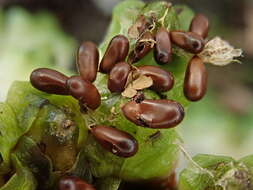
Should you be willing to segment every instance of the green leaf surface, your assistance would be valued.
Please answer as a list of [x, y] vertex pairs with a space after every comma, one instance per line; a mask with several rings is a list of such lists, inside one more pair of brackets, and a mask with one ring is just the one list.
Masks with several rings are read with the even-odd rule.
[[15, 145], [22, 134], [22, 130], [20, 129], [16, 119], [16, 116], [14, 112], [10, 106], [6, 103], [0, 103], [0, 152], [1, 156], [0, 169], [0, 174], [4, 173], [9, 170], [10, 158], [10, 154], [12, 149]]
[[14, 112], [16, 116], [18, 125], [19, 125], [21, 132], [22, 130], [22, 135], [29, 131], [29, 130], [36, 118], [41, 108], [44, 104], [48, 102], [48, 101], [39, 95], [44, 94], [37, 90], [31, 87], [31, 85], [27, 82], [14, 82], [10, 89], [8, 93], [8, 96], [6, 102], [10, 105]]
[[52, 176], [53, 167], [50, 159], [42, 153], [40, 149], [37, 145], [31, 138], [23, 136], [19, 141], [19, 142], [15, 148], [14, 153], [15, 155], [22, 164], [24, 166], [28, 168], [32, 172], [36, 179], [39, 187], [43, 187], [45, 190], [52, 186], [53, 181]]
[[112, 177], [107, 177], [109, 178], [101, 178], [96, 181], [95, 187], [100, 190], [118, 190], [121, 182], [121, 179]]
[[[76, 126], [79, 130], [78, 145], [79, 147], [85, 141], [87, 134], [88, 129], [87, 128], [85, 122], [79, 109], [79, 105], [77, 101], [73, 98], [69, 96], [50, 95], [37, 90], [37, 89], [33, 88], [31, 84], [28, 82], [15, 81], [9, 91], [8, 96], [6, 102], [11, 106], [14, 111], [16, 115], [17, 121], [23, 133], [22, 134], [26, 133], [30, 130], [34, 123], [38, 118], [41, 113], [40, 112], [44, 106], [48, 105], [52, 105], [59, 112], [65, 115], [64, 117], [68, 118], [76, 124]], [[34, 137], [38, 134], [34, 134]]]
[[248, 168], [250, 168], [252, 175], [253, 173], [253, 155], [249, 155], [247, 156], [246, 156], [240, 159], [239, 162], [241, 162], [245, 164]]
[[177, 15], [179, 20], [180, 26], [180, 30], [187, 31], [188, 31], [191, 23], [192, 18], [194, 17], [194, 13], [193, 10], [188, 7], [189, 6], [183, 5], [175, 5], [174, 7], [177, 12], [178, 12]]
[[90, 163], [87, 161], [85, 152], [85, 148], [82, 148], [78, 154], [75, 164], [73, 166], [69, 172], [68, 170], [68, 174], [70, 175], [77, 176], [90, 184], [92, 184], [93, 180], [92, 174], [90, 168]]
[[[235, 161], [233, 158], [225, 156], [207, 155], [201, 154], [194, 157], [193, 160], [197, 163], [191, 164], [185, 169], [180, 173], [179, 184], [179, 190], [201, 190], [205, 189], [212, 190], [220, 190], [224, 189], [229, 190], [249, 190], [253, 188], [252, 184], [253, 174], [248, 166], [241, 161]], [[247, 162], [248, 158], [244, 161]], [[196, 164], [199, 166], [197, 168]]]
[[52, 159], [55, 169], [58, 170], [64, 171], [72, 167], [76, 158], [78, 150], [83, 144], [87, 136], [87, 130], [86, 124], [79, 110], [78, 102], [73, 98], [69, 96], [60, 96], [43, 93], [33, 88], [29, 82], [15, 82], [12, 86], [8, 94], [7, 103], [10, 104], [16, 116], [12, 118], [17, 118], [17, 122], [20, 132], [16, 138], [18, 140], [21, 136], [25, 134], [32, 138], [36, 143], [40, 144], [44, 147], [46, 152]]
[[37, 184], [37, 183], [31, 171], [26, 167], [22, 165], [22, 164], [14, 154], [12, 157], [12, 160], [16, 170], [16, 172], [4, 186], [0, 188], [0, 190], [36, 190]]

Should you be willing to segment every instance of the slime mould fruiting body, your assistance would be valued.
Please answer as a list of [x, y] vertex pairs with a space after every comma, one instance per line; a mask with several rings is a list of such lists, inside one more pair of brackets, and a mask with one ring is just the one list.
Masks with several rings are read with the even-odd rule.
[[[0, 167], [0, 190], [10, 190], [19, 184], [27, 190], [39, 189], [48, 190], [56, 188], [63, 190], [77, 190], [100, 189], [117, 190], [122, 180], [131, 183], [158, 180], [173, 175], [179, 156], [180, 150], [179, 145], [180, 139], [174, 128], [182, 122], [185, 116], [185, 111], [190, 101], [198, 101], [204, 97], [207, 87], [207, 74], [203, 58], [199, 56], [204, 49], [207, 41], [209, 25], [208, 19], [202, 14], [184, 16], [183, 11], [178, 11], [179, 7], [166, 2], [157, 2], [146, 4], [140, 1], [129, 0], [121, 3], [114, 10], [111, 24], [105, 39], [99, 48], [92, 42], [83, 42], [77, 52], [76, 63], [78, 74], [74, 76], [67, 76], [55, 70], [44, 68], [38, 68], [31, 73], [30, 84], [25, 82], [18, 82], [14, 83], [9, 93], [6, 103], [1, 105], [2, 113], [6, 114], [9, 120], [0, 115], [6, 128], [4, 133], [8, 135], [0, 140], [8, 145], [0, 149], [2, 160]], [[5, 180], [15, 172], [11, 179]], [[26, 174], [22, 177], [21, 170]], [[8, 139], [11, 134], [12, 142]]]

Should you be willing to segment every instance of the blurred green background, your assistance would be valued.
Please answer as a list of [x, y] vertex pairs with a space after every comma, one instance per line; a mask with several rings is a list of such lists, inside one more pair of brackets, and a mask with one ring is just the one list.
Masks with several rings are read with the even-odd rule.
[[[209, 85], [208, 92], [203, 101], [197, 103], [193, 103], [188, 110], [185, 121], [178, 129], [183, 137], [187, 151], [192, 155], [199, 153], [219, 154], [228, 155], [238, 158], [253, 153], [253, 77], [253, 65], [251, 64], [253, 60], [253, 0], [248, 0], [171, 0], [175, 4], [185, 4], [189, 6], [194, 10], [205, 14], [209, 17], [211, 24], [210, 37], [220, 36], [227, 40], [236, 47], [242, 48], [245, 56], [241, 58], [241, 64], [234, 63], [224, 67], [217, 67], [208, 65], [209, 79]], [[4, 101], [8, 88], [13, 80], [28, 80], [31, 70], [38, 67], [48, 67], [57, 69], [66, 73], [74, 73], [75, 52], [79, 44], [85, 40], [90, 40], [99, 44], [105, 34], [110, 20], [112, 7], [120, 1], [118, 0], [76, 0], [63, 2], [62, 0], [0, 0], [0, 23], [0, 100]]]

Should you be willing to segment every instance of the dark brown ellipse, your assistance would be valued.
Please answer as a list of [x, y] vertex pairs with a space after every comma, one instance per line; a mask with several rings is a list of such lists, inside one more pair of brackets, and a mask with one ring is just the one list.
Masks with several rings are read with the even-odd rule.
[[68, 176], [61, 178], [59, 181], [59, 190], [97, 190], [90, 184], [89, 184], [83, 180], [77, 177], [73, 176]]
[[152, 78], [153, 82], [153, 84], [151, 87], [154, 91], [161, 92], [167, 91], [171, 89], [173, 87], [174, 83], [174, 78], [171, 72], [166, 71], [158, 66], [142, 66], [137, 68], [141, 71], [141, 73]]
[[195, 33], [199, 35], [203, 38], [205, 39], [208, 35], [209, 27], [209, 21], [207, 17], [205, 15], [201, 14], [197, 14], [192, 20], [189, 30], [191, 32]]
[[108, 80], [108, 89], [112, 92], [119, 92], [117, 93], [124, 91], [124, 89], [128, 76], [129, 72], [130, 74], [131, 69], [130, 65], [125, 62], [120, 62], [115, 65], [110, 72]]
[[154, 43], [150, 41], [154, 40], [154, 38], [151, 32], [148, 31], [144, 33], [140, 39], [136, 42], [135, 49], [130, 53], [129, 58], [129, 62], [133, 63], [137, 62], [148, 54], [152, 49], [152, 43]]
[[33, 71], [30, 76], [30, 81], [34, 88], [35, 87], [37, 89], [50, 94], [67, 95], [69, 94], [67, 89], [66, 86], [66, 82], [68, 79], [68, 77], [61, 73], [57, 71], [50, 69], [44, 68], [40, 68]]
[[77, 68], [82, 78], [91, 82], [93, 82], [96, 78], [98, 67], [99, 58], [99, 54], [98, 50], [96, 46], [93, 42], [86, 42], [82, 43], [78, 50], [77, 56], [77, 60], [76, 65], [77, 63]]
[[157, 32], [155, 37], [156, 43], [154, 51], [154, 57], [157, 63], [160, 64], [165, 64], [171, 62], [172, 58], [172, 49], [170, 37], [169, 32], [163, 27], [161, 27]]
[[197, 34], [196, 34], [192, 32], [174, 31], [171, 31], [170, 34], [172, 43], [173, 43], [183, 49], [191, 53], [196, 54], [200, 53], [203, 49], [204, 47], [204, 41], [202, 37]]
[[67, 81], [67, 85], [70, 95], [71, 95], [78, 100], [79, 100], [80, 103], [85, 105], [91, 109], [96, 110], [94, 109], [98, 108], [101, 103], [101, 98], [99, 93], [96, 87], [90, 82], [81, 78], [80, 76], [71, 76]]
[[94, 136], [97, 142], [105, 149], [109, 151], [115, 155], [121, 157], [130, 157], [134, 155], [135, 155], [138, 150], [138, 144], [135, 138], [126, 132], [116, 128], [100, 125], [98, 125], [91, 128], [91, 132]]
[[128, 55], [129, 47], [129, 42], [127, 38], [125, 36], [121, 35], [118, 35], [113, 38], [112, 39], [109, 44], [103, 57], [99, 67], [100, 67], [100, 72], [105, 73], [109, 73], [110, 71], [116, 63], [120, 62], [125, 61], [126, 56]]
[[208, 75], [204, 64], [203, 62], [199, 57], [195, 56], [190, 60], [190, 61], [187, 67], [186, 73], [185, 74], [184, 89], [184, 93], [186, 98], [191, 101], [197, 101], [201, 99], [202, 99], [206, 92], [207, 86]]
[[182, 106], [177, 102], [171, 100], [161, 99], [159, 100], [144, 100], [140, 103], [136, 103], [135, 101], [131, 101], [125, 104], [122, 108], [123, 113], [127, 119], [136, 124], [137, 125], [145, 127], [160, 129], [161, 128], [170, 128], [174, 127], [180, 123], [183, 120], [184, 116], [184, 110]]

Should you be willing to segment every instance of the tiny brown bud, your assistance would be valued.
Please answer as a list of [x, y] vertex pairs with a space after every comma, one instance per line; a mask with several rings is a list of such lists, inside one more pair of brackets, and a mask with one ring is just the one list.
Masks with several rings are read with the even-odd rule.
[[199, 57], [195, 56], [190, 60], [185, 74], [184, 89], [184, 93], [186, 98], [191, 101], [197, 101], [201, 99], [202, 99], [206, 92], [207, 86], [207, 81], [208, 75], [205, 66], [203, 62]]
[[136, 124], [140, 126], [159, 129], [160, 128], [170, 128], [174, 127], [180, 123], [183, 120], [184, 116], [184, 110], [182, 106], [178, 103], [174, 101], [162, 99], [158, 100], [144, 100], [140, 103], [136, 103], [135, 101], [131, 101], [125, 104], [122, 108], [123, 113], [127, 119]]
[[116, 128], [100, 125], [98, 125], [91, 128], [91, 132], [94, 136], [98, 143], [104, 148], [114, 154], [120, 157], [130, 157], [136, 154], [136, 153], [138, 149], [138, 144], [135, 138], [126, 132], [120, 130]]
[[70, 94], [75, 98], [81, 103], [94, 110], [99, 107], [100, 103], [101, 105], [101, 100], [100, 95], [97, 89], [91, 82], [84, 80], [79, 76], [71, 76], [67, 81], [67, 86]]
[[163, 27], [161, 27], [157, 32], [155, 37], [156, 43], [154, 51], [154, 55], [155, 59], [158, 64], [165, 64], [170, 62], [172, 58], [172, 49], [170, 37], [169, 32]]
[[170, 32], [171, 40], [174, 44], [187, 51], [194, 54], [198, 54], [199, 53], [203, 50], [204, 46], [204, 41], [202, 37], [197, 34], [190, 32], [176, 31], [172, 31]]
[[50, 69], [44, 68], [40, 68], [33, 71], [30, 76], [30, 81], [34, 88], [35, 87], [37, 89], [50, 94], [67, 95], [69, 94], [67, 89], [66, 86], [66, 82], [68, 79], [68, 77], [61, 73], [57, 71]]
[[152, 78], [153, 82], [153, 84], [150, 88], [158, 92], [168, 91], [169, 90], [173, 87], [174, 81], [174, 79], [172, 73], [169, 72], [164, 70], [157, 66], [142, 66], [137, 68], [141, 71], [141, 73]]
[[82, 78], [91, 82], [93, 82], [96, 78], [98, 66], [99, 58], [99, 54], [98, 50], [96, 46], [93, 42], [85, 42], [83, 43], [82, 43], [78, 50], [77, 57], [77, 68]]
[[77, 177], [73, 176], [68, 176], [61, 178], [59, 181], [59, 190], [95, 190], [95, 188], [94, 187], [83, 180]]
[[108, 80], [108, 89], [112, 92], [120, 92], [124, 91], [124, 88], [127, 80], [128, 74], [129, 74], [131, 69], [130, 65], [125, 62], [120, 62], [115, 65], [110, 72]]
[[208, 35], [209, 27], [209, 23], [208, 19], [205, 15], [201, 14], [197, 14], [193, 19], [190, 26], [189, 31], [195, 33], [199, 35], [205, 39]]
[[103, 58], [100, 64], [100, 72], [105, 73], [109, 73], [110, 71], [116, 63], [124, 61], [127, 55], [128, 55], [129, 47], [129, 42], [127, 38], [125, 36], [121, 35], [117, 35], [111, 40], [107, 48]]

